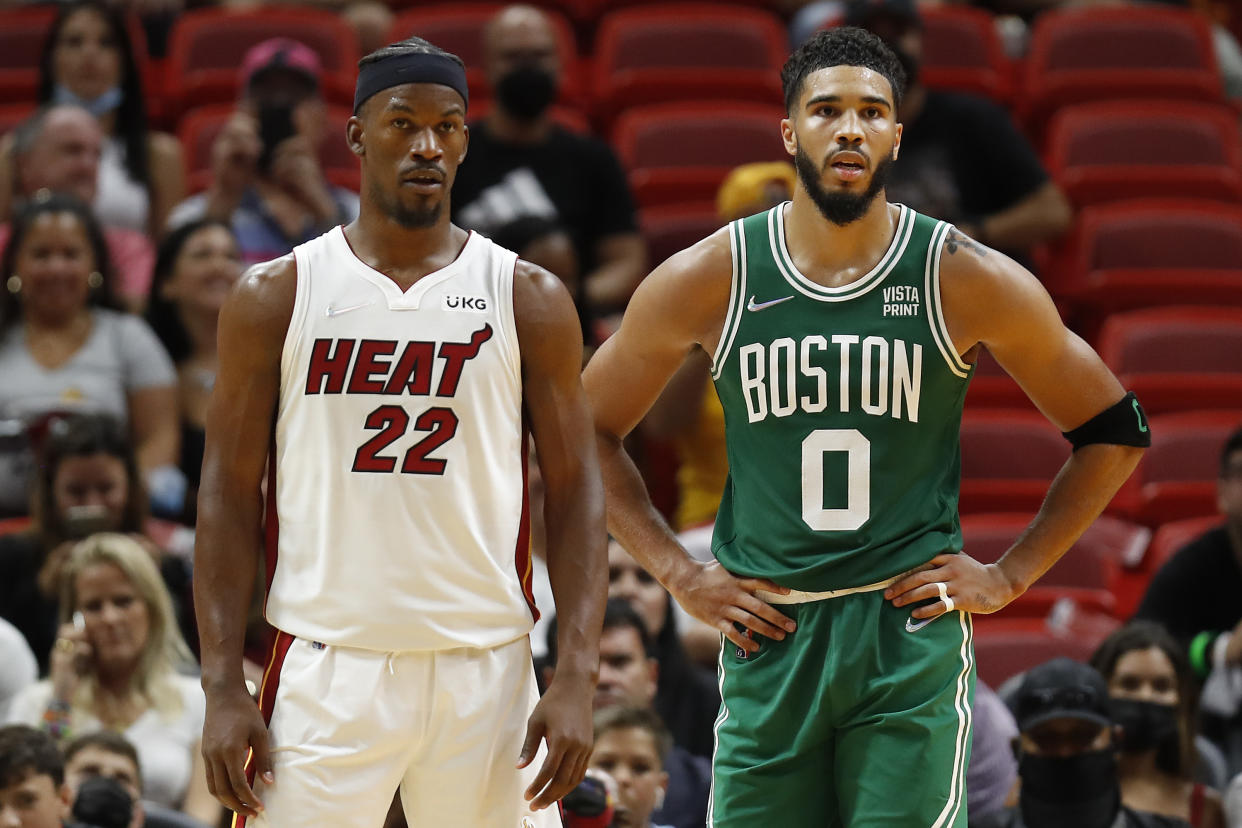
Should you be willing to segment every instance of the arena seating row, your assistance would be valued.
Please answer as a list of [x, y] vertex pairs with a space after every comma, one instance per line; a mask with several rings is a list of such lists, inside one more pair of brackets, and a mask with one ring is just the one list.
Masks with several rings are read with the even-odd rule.
[[[1110, 98], [1167, 98], [1217, 103], [1223, 95], [1207, 23], [1191, 12], [1159, 6], [1068, 10], [1043, 14], [1032, 32], [1028, 57], [1019, 65], [1007, 57], [990, 14], [970, 7], [936, 6], [925, 8], [924, 80], [929, 86], [970, 90], [1014, 106], [1027, 126], [1040, 133], [1052, 112], [1068, 104]], [[583, 43], [575, 27], [576, 14], [553, 11], [566, 78], [563, 101], [585, 108], [602, 124], [630, 106], [673, 100], [698, 99], [754, 100], [769, 105], [779, 100], [778, 71], [789, 49], [784, 24], [773, 12], [739, 3], [608, 4], [590, 40]], [[154, 67], [139, 48], [139, 63], [166, 115], [177, 116], [191, 106], [231, 101], [235, 95], [236, 69], [246, 47], [276, 34], [303, 40], [322, 56], [328, 93], [339, 103], [349, 104], [357, 51], [355, 36], [339, 15], [317, 9], [278, 7], [241, 11], [207, 7], [185, 12], [175, 25], [165, 66]], [[400, 12], [391, 34], [394, 39], [418, 33], [461, 55], [471, 69], [476, 98], [488, 97], [481, 73], [483, 27], [500, 3], [429, 3]], [[0, 91], [7, 102], [33, 98], [43, 37], [53, 12], [47, 6], [6, 11], [6, 24], [0, 36]]]

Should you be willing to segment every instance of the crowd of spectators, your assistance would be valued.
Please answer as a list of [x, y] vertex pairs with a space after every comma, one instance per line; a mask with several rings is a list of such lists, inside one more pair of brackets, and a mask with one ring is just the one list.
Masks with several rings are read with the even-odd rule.
[[[0, 142], [0, 664], [0, 759], [0, 824], [171, 827], [218, 825], [225, 815], [208, 793], [199, 749], [204, 701], [196, 676], [190, 549], [207, 409], [217, 370], [215, 327], [221, 305], [247, 265], [274, 258], [358, 215], [357, 181], [324, 162], [344, 144], [321, 53], [294, 38], [276, 37], [251, 45], [238, 65], [235, 101], [211, 141], [207, 174], [194, 177], [167, 110], [154, 113], [139, 51], [162, 57], [183, 0], [74, 0], [54, 6], [28, 114]], [[1217, 499], [1223, 522], [1177, 552], [1152, 578], [1134, 620], [1103, 641], [1090, 664], [1061, 660], [1040, 665], [1001, 688], [978, 684], [969, 786], [971, 826], [1242, 826], [1242, 435], [1240, 430], [1223, 447]], [[557, 24], [546, 10], [521, 4], [498, 11], [480, 33], [483, 89], [471, 111], [471, 148], [454, 184], [453, 218], [560, 276], [575, 297], [588, 346], [607, 338], [652, 261], [643, 206], [601, 120], [578, 112], [566, 90], [586, 85], [562, 59]], [[788, 22], [792, 45], [826, 25], [869, 27], [896, 52], [911, 81], [898, 116], [906, 127], [888, 190], [890, 199], [956, 223], [965, 233], [1028, 264], [1073, 228], [1076, 208], [1042, 162], [1039, 146], [995, 99], [923, 84], [926, 30], [916, 0], [789, 0], [769, 7]], [[680, 828], [705, 824], [718, 693], [714, 672], [719, 635], [684, 613], [622, 547], [611, 543], [593, 761], [626, 825]], [[655, 489], [664, 473], [673, 489], [666, 511], [692, 555], [710, 560], [712, 523], [728, 471], [721, 410], [702, 353], [692, 353], [632, 439]], [[740, 166], [721, 181], [715, 204], [716, 226], [787, 201], [797, 181], [793, 164], [765, 158]], [[1041, 13], [1102, 0], [999, 0], [983, 3], [1016, 57]], [[305, 0], [340, 14], [356, 32], [360, 54], [385, 44], [395, 9], [374, 0]], [[1189, 0], [1208, 19], [1226, 94], [1242, 99], [1242, 53], [1225, 24], [1229, 9], [1211, 0]], [[543, 618], [531, 641], [545, 683], [556, 668], [555, 625], [536, 514], [532, 547]], [[261, 662], [268, 632], [256, 605], [247, 654]], [[661, 451], [672, 457], [673, 474], [662, 471]]]

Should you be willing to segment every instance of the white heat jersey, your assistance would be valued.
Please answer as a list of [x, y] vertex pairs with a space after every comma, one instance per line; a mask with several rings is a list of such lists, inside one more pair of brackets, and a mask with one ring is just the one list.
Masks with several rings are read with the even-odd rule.
[[511, 294], [516, 255], [473, 232], [456, 260], [402, 292], [394, 282], [357, 259], [339, 227], [294, 250], [297, 268], [296, 302], [283, 348], [274, 452], [276, 533], [269, 524], [269, 550], [277, 549], [265, 611], [272, 625], [295, 636], [329, 644], [387, 651], [493, 647], [526, 635], [532, 626], [521, 368]]

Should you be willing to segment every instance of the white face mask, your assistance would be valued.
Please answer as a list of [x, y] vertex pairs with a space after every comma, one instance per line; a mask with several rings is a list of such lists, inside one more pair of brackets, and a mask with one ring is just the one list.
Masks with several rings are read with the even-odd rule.
[[57, 84], [53, 90], [52, 103], [58, 105], [72, 105], [80, 107], [86, 110], [96, 117], [109, 113], [119, 107], [123, 97], [122, 89], [118, 86], [112, 87], [94, 99], [85, 99], [80, 97], [63, 85]]

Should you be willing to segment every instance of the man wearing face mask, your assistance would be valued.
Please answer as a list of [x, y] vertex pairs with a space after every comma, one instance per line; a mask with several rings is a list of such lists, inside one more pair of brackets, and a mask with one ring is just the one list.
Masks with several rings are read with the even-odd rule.
[[873, 31], [894, 51], [906, 72], [909, 84], [897, 119], [906, 126], [901, 151], [887, 190], [889, 199], [954, 223], [964, 234], [1019, 258], [1034, 245], [1057, 237], [1069, 228], [1072, 217], [1069, 202], [1045, 171], [1033, 147], [1015, 127], [1005, 111], [988, 100], [968, 94], [927, 89], [918, 80], [923, 48], [923, 31], [915, 0], [848, 0], [844, 22]]
[[1025, 676], [1012, 703], [1021, 733], [1015, 743], [1021, 789], [1017, 806], [986, 822], [980, 822], [977, 828], [1188, 828], [1188, 823], [1175, 818], [1133, 810], [1122, 805], [1117, 756], [1122, 734], [1111, 718], [1108, 687], [1094, 667], [1060, 657], [1031, 669]]
[[461, 166], [454, 187], [453, 222], [488, 236], [515, 219], [530, 216], [554, 220], [564, 226], [573, 240], [581, 275], [575, 300], [584, 323], [621, 310], [646, 271], [646, 248], [637, 228], [633, 204], [621, 166], [609, 147], [602, 141], [568, 131], [554, 122], [549, 112], [561, 80], [555, 34], [546, 15], [531, 6], [514, 5], [503, 9], [490, 21], [485, 32], [485, 66], [495, 101], [486, 119], [471, 126], [469, 155]]

